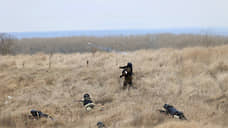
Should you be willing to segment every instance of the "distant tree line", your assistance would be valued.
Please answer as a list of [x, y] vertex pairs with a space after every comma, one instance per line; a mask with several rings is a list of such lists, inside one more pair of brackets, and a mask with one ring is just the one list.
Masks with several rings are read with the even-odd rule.
[[41, 38], [21, 39], [17, 39], [7, 34], [0, 34], [0, 54], [4, 55], [9, 54], [34, 54], [40, 52], [49, 54], [58, 53], [62, 53], [66, 54], [69, 53], [81, 52], [86, 52], [107, 51], [107, 52], [114, 51], [133, 51], [141, 49], [148, 49], [171, 48], [175, 48], [179, 49], [189, 47], [195, 47], [199, 46], [204, 47], [210, 47], [228, 44], [228, 36], [222, 36], [206, 34], [202, 35], [186, 34], [182, 34], [178, 35], [174, 34], [154, 34], [142, 35], [120, 36], [109, 36], [99, 37], [81, 36], [69, 37], [47, 38]]

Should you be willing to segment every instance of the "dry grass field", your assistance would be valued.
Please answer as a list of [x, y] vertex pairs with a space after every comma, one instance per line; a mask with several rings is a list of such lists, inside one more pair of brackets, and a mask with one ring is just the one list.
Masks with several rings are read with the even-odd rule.
[[[47, 54], [39, 53], [31, 55], [0, 56], [0, 128], [95, 128], [98, 121], [103, 121], [108, 128], [227, 128], [228, 124], [228, 44], [222, 46], [210, 47], [206, 48], [200, 47], [177, 49], [166, 48], [155, 50], [139, 50], [126, 53], [127, 54], [101, 52], [91, 53], [53, 54], [53, 57]], [[134, 83], [135, 89], [123, 90], [122, 91], [119, 76], [121, 72], [118, 67], [125, 64], [129, 61], [133, 63], [134, 69]], [[171, 104], [183, 112], [188, 119], [187, 121], [183, 121], [162, 115], [156, 110], [161, 108], [166, 103]], [[73, 101], [81, 99], [84, 93], [90, 93], [97, 105], [92, 111], [86, 112], [80, 103]], [[56, 119], [53, 121], [48, 119], [34, 120], [27, 119], [31, 109], [37, 109], [49, 114]], [[89, 65], [85, 64], [88, 59]]]

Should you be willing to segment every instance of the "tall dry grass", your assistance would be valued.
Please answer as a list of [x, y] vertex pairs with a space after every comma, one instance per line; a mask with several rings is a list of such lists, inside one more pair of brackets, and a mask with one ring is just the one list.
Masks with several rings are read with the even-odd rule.
[[[228, 45], [209, 48], [195, 47], [197, 48], [187, 48], [180, 50], [175, 49], [141, 50], [124, 54], [99, 52], [93, 53], [54, 54], [51, 58], [51, 67], [49, 67], [49, 54], [43, 54], [7, 56], [0, 56], [0, 128], [80, 128], [95, 128], [98, 121], [102, 121], [110, 128], [224, 128], [228, 126], [227, 118], [228, 112]], [[121, 72], [117, 67], [121, 65], [125, 65], [129, 61], [133, 63], [135, 75], [134, 76], [134, 85], [137, 89], [121, 90], [121, 80], [118, 79]], [[185, 113], [189, 121], [181, 121], [176, 119], [172, 119], [158, 113], [157, 109], [160, 109], [166, 103], [171, 104]], [[90, 93], [95, 102], [98, 103], [94, 110], [87, 112], [79, 103], [73, 101], [81, 99], [84, 93]], [[37, 120], [31, 120], [27, 117], [31, 109], [37, 109], [49, 114], [55, 118], [55, 121], [45, 119]]]

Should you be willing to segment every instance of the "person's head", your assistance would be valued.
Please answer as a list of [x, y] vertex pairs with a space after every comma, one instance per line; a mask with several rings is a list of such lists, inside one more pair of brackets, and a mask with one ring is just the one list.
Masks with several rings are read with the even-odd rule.
[[105, 126], [102, 122], [98, 122], [97, 125], [98, 128], [104, 128]]
[[133, 68], [132, 67], [132, 63], [130, 62], [128, 62], [127, 67]]
[[84, 93], [84, 98], [85, 100], [90, 99], [90, 96], [87, 92], [85, 95]]
[[166, 109], [167, 109], [169, 105], [168, 104], [164, 104], [163, 108], [164, 107]]
[[127, 67], [128, 72], [132, 72], [133, 68], [132, 70], [132, 63], [130, 62], [128, 62]]

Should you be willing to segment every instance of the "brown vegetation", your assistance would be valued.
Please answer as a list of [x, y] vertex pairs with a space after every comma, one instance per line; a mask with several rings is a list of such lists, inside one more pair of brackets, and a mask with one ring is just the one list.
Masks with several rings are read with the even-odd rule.
[[9, 34], [0, 33], [0, 54], [3, 55], [12, 54], [13, 52], [13, 48], [15, 40], [12, 36], [8, 35]]
[[[151, 34], [153, 35], [148, 35], [126, 36], [117, 36], [95, 37], [72, 37], [50, 38], [40, 38], [26, 39], [18, 40], [17, 45], [14, 49], [15, 53], [21, 53], [32, 54], [41, 52], [48, 53], [64, 53], [87, 52], [92, 52], [101, 51], [102, 47], [104, 48], [108, 48], [112, 49], [116, 51], [133, 51], [143, 49], [148, 49], [171, 48], [179, 48], [177, 49], [183, 48], [201, 46], [205, 47], [223, 45], [228, 43], [228, 37], [211, 35], [199, 35], [183, 34], [179, 35], [169, 34]], [[92, 43], [93, 45], [89, 47], [88, 43]]]
[[[228, 45], [205, 48], [200, 47], [179, 49], [139, 50], [125, 54], [100, 52], [92, 53], [53, 54], [51, 58], [51, 68], [49, 67], [50, 59], [50, 54], [19, 55], [13, 56], [0, 56], [0, 128], [64, 128], [94, 128], [98, 121], [102, 121], [110, 128], [211, 128], [224, 128], [228, 126], [227, 120], [228, 116]], [[119, 77], [120, 71], [117, 66], [124, 65], [130, 61], [133, 63], [135, 75], [134, 76], [134, 84], [137, 89], [121, 90]], [[181, 121], [176, 119], [172, 119], [158, 113], [157, 110], [161, 108], [164, 103], [168, 103], [183, 111], [188, 119], [188, 121]], [[87, 112], [79, 103], [73, 101], [81, 99], [84, 93], [90, 93], [97, 104], [94, 110]], [[55, 121], [44, 119], [38, 120], [30, 120], [26, 117], [29, 113], [30, 109], [37, 109], [49, 114], [55, 118]]]

